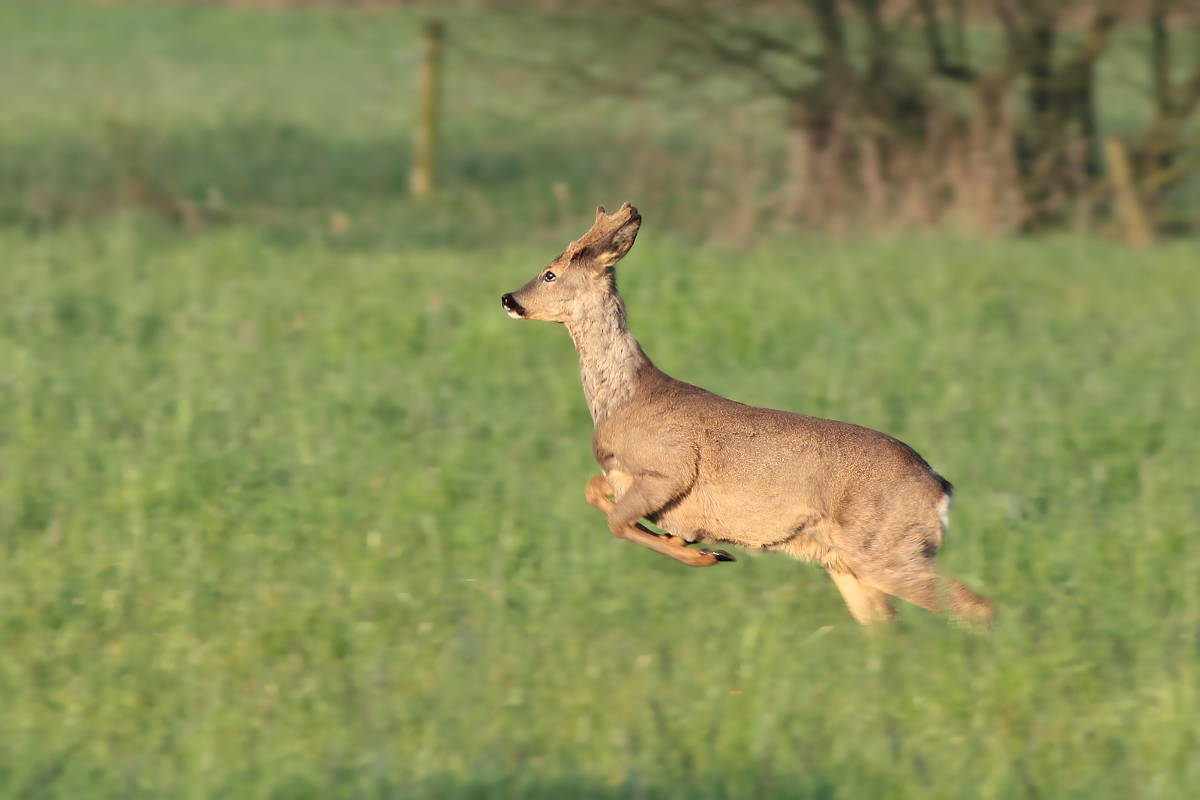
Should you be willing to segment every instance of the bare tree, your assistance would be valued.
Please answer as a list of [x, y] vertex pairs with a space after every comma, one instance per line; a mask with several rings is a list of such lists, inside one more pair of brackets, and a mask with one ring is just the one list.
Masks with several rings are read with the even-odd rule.
[[[694, 79], [719, 70], [783, 101], [789, 143], [777, 213], [783, 220], [818, 224], [851, 216], [896, 220], [919, 225], [957, 223], [979, 230], [1041, 229], [1089, 215], [1108, 190], [1097, 120], [1096, 70], [1119, 30], [1149, 24], [1154, 113], [1132, 143], [1133, 184], [1151, 204], [1197, 166], [1186, 132], [1200, 102], [1200, 63], [1181, 65], [1172, 41], [1181, 33], [1196, 36], [1189, 24], [1197, 12], [1193, 0], [1151, 0], [1137, 5], [1120, 0], [741, 0], [647, 0], [635, 4], [611, 0], [605, 4], [573, 3], [569, 12], [595, 36], [615, 31], [601, 50], [614, 56], [602, 77], [579, 64], [559, 63], [557, 68], [593, 78], [593, 85], [630, 86], [630, 79], [612, 66], [617, 62]], [[631, 58], [629, 31], [640, 31], [639, 52]]]

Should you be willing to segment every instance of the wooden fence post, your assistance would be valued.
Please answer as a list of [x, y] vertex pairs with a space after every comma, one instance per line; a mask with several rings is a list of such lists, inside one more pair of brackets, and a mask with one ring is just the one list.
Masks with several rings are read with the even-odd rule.
[[410, 192], [415, 197], [426, 197], [434, 190], [439, 114], [442, 52], [445, 38], [442, 22], [431, 20], [424, 24], [421, 34], [421, 45], [422, 57], [418, 77], [417, 117], [413, 138], [412, 165], [410, 175]]
[[1134, 184], [1132, 170], [1126, 148], [1122, 140], [1116, 137], [1109, 137], [1105, 142], [1104, 147], [1109, 176], [1115, 195], [1117, 217], [1120, 224], [1124, 241], [1131, 247], [1144, 248], [1153, 242], [1153, 233], [1143, 204]]

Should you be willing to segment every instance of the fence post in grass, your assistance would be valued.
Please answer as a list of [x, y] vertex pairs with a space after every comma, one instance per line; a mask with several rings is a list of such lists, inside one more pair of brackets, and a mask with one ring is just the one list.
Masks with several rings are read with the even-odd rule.
[[435, 184], [435, 168], [438, 129], [442, 54], [444, 43], [444, 27], [440, 21], [430, 20], [423, 25], [421, 35], [421, 62], [418, 75], [417, 117], [413, 138], [412, 165], [410, 175], [410, 192], [415, 197], [426, 197], [433, 191]]
[[1117, 217], [1122, 230], [1122, 237], [1129, 246], [1139, 248], [1147, 247], [1153, 241], [1153, 233], [1142, 201], [1134, 184], [1131, 166], [1126, 148], [1122, 140], [1116, 137], [1109, 137], [1105, 142], [1104, 147], [1109, 176], [1115, 196]]

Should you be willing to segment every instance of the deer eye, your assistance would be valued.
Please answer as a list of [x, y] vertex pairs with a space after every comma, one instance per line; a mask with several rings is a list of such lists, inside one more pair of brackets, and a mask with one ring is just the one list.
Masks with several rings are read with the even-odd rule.
[[542, 278], [546, 282], [552, 282], [556, 279], [556, 275], [552, 271], [547, 271]]

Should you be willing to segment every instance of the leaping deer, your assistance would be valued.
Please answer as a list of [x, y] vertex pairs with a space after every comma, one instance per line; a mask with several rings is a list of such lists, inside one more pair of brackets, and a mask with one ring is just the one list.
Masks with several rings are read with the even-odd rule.
[[[625, 307], [616, 286], [615, 265], [631, 249], [642, 221], [639, 212], [627, 202], [612, 216], [599, 207], [593, 227], [519, 290], [502, 295], [503, 307], [512, 318], [559, 322], [566, 326], [579, 353], [584, 392], [594, 423], [593, 453], [603, 472], [587, 482], [586, 501], [606, 514], [611, 533], [694, 567], [736, 560], [723, 549], [689, 548], [690, 542], [783, 552], [795, 558], [819, 563], [828, 571], [854, 618], [863, 625], [893, 618], [892, 595], [935, 612], [947, 611], [970, 627], [987, 628], [995, 612], [991, 601], [938, 572], [935, 561], [947, 522], [952, 486], [909, 446], [883, 433], [853, 424], [744, 405], [669, 377], [653, 365], [627, 328]], [[668, 533], [659, 535], [638, 523], [644, 518]]]

